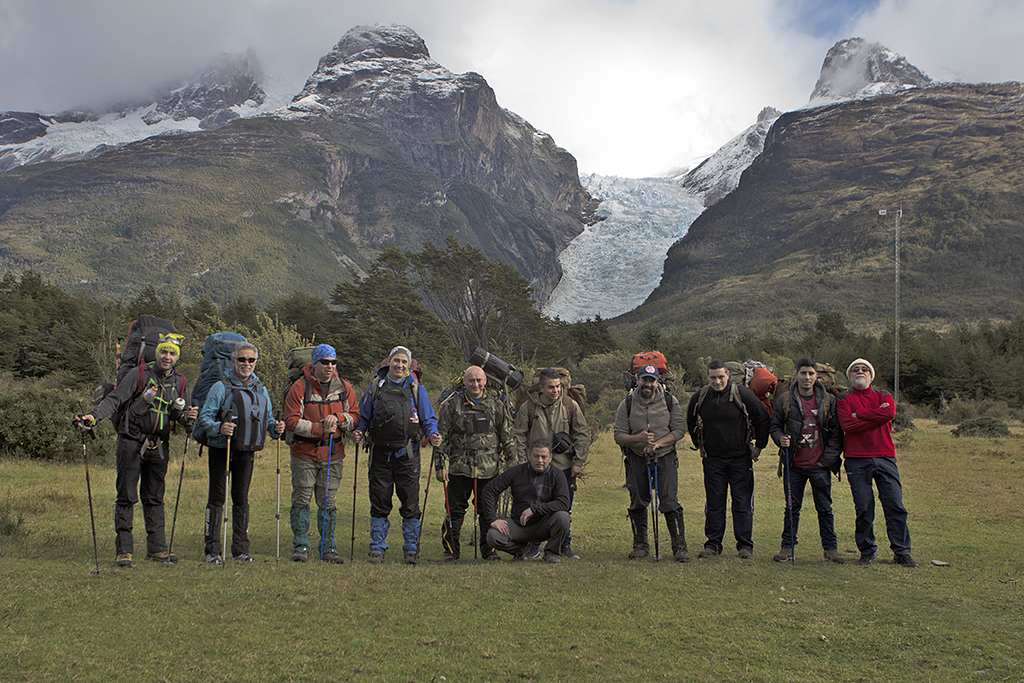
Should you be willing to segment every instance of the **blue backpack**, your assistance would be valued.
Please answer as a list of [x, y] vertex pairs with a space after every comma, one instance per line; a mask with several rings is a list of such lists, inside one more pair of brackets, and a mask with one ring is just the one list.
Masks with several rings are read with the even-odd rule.
[[[204, 343], [203, 358], [201, 365], [199, 378], [194, 386], [191, 396], [191, 404], [201, 409], [212, 386], [233, 373], [231, 354], [238, 344], [247, 341], [245, 337], [237, 333], [224, 331], [209, 335]], [[192, 435], [200, 444], [208, 445], [206, 434], [195, 425]]]

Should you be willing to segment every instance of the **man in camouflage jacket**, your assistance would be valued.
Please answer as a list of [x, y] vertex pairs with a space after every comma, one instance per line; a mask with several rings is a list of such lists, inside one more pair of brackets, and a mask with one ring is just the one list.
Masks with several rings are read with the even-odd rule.
[[[474, 506], [478, 508], [480, 495], [487, 484], [500, 473], [504, 466], [513, 456], [515, 446], [510, 413], [496, 390], [486, 391], [487, 378], [482, 368], [474, 365], [467, 368], [463, 376], [464, 390], [454, 392], [441, 406], [438, 412], [438, 426], [444, 445], [435, 451], [435, 470], [438, 481], [447, 482], [446, 493], [447, 516], [442, 526], [442, 542], [445, 561], [454, 562], [460, 557], [460, 533], [471, 494]], [[480, 532], [479, 541], [482, 558], [497, 560], [498, 556], [494, 549], [486, 545], [487, 527], [479, 516]]]

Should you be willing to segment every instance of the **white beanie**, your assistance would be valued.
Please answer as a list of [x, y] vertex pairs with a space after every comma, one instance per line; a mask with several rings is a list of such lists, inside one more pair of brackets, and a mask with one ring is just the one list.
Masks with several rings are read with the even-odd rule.
[[850, 363], [847, 369], [846, 374], [848, 379], [852, 384], [852, 379], [850, 376], [850, 370], [854, 365], [861, 364], [865, 365], [868, 367], [870, 375], [872, 382], [875, 378], [875, 370], [872, 364], [868, 361], [862, 358], [859, 358]]

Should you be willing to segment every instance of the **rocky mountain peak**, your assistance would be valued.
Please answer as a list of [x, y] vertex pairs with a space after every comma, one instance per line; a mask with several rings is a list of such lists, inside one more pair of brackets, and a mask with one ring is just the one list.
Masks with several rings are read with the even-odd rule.
[[422, 38], [410, 28], [400, 25], [355, 26], [346, 33], [332, 51], [321, 60], [321, 64], [348, 60], [354, 57], [362, 59], [391, 58], [398, 59], [429, 59], [430, 55], [426, 45]]
[[217, 128], [238, 117], [229, 108], [250, 101], [257, 106], [265, 101], [265, 93], [260, 85], [263, 75], [254, 53], [250, 51], [244, 55], [222, 55], [202, 71], [191, 78], [187, 85], [175, 89], [157, 101], [155, 109], [143, 118], [148, 125], [169, 118], [179, 121], [189, 118], [199, 118], [202, 128]]
[[934, 81], [902, 56], [877, 43], [868, 43], [864, 39], [856, 37], [838, 41], [827, 53], [811, 97], [811, 102], [855, 99], [879, 94], [896, 92], [911, 87], [931, 85]]
[[398, 25], [374, 25], [351, 28], [320, 63], [289, 107], [293, 115], [366, 120], [383, 129], [410, 165], [448, 181], [465, 181], [510, 207], [531, 207], [526, 210], [545, 234], [543, 239], [524, 231], [511, 251], [525, 253], [544, 241], [543, 253], [532, 257], [539, 262], [531, 282], [540, 298], [552, 290], [560, 274], [556, 256], [583, 228], [584, 222], [592, 219], [591, 198], [579, 181], [575, 158], [556, 145], [553, 139], [498, 104], [495, 93], [481, 75], [471, 72], [456, 75], [431, 58], [424, 40], [409, 27]]

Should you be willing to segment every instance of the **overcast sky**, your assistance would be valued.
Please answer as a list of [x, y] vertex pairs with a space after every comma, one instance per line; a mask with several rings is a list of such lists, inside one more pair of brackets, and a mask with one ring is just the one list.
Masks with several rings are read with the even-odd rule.
[[293, 80], [296, 93], [321, 58], [353, 25], [402, 22], [422, 35], [434, 59], [455, 73], [478, 71], [495, 90], [499, 103], [548, 133], [579, 160], [580, 171], [639, 177], [691, 166], [752, 123], [763, 106], [792, 111], [807, 102], [827, 50], [839, 39], [855, 36], [890, 47], [934, 78], [974, 82], [1024, 80], [1024, 2], [1009, 0], [384, 0], [0, 0], [0, 110], [55, 112], [103, 99], [128, 97], [161, 80], [195, 71], [223, 52], [255, 51], [266, 72]]

